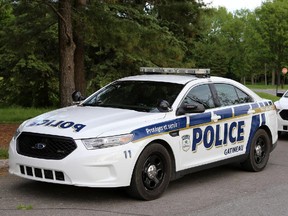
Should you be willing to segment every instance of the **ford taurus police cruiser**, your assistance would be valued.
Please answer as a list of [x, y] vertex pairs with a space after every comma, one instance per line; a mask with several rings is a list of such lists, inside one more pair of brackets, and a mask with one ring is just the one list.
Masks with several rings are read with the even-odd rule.
[[263, 99], [244, 86], [232, 80], [218, 77], [210, 77], [210, 69], [204, 69], [144, 68], [140, 68], [145, 74], [120, 79], [104, 87], [77, 105], [49, 112], [24, 122], [17, 130], [10, 143], [9, 156], [9, 172], [28, 179], [46, 182], [79, 186], [98, 187], [127, 187], [128, 192], [135, 197], [146, 200], [156, 199], [162, 195], [170, 181], [191, 172], [236, 161], [240, 163], [248, 170], [257, 172], [264, 169], [268, 161], [270, 153], [277, 143], [277, 114], [272, 101]]

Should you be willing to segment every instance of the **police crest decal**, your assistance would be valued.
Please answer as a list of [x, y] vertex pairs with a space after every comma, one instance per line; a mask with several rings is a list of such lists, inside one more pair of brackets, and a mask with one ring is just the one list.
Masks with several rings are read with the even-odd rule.
[[190, 139], [190, 135], [186, 135], [182, 136], [182, 147], [183, 151], [188, 152], [186, 151], [190, 150], [191, 144]]

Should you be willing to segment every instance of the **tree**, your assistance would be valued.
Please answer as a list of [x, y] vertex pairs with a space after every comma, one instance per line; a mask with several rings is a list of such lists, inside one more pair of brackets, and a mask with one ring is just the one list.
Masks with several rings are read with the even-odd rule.
[[84, 29], [85, 24], [82, 18], [85, 14], [85, 6], [87, 6], [87, 0], [75, 0], [74, 4], [75, 10], [74, 22], [73, 29], [73, 34], [74, 42], [76, 46], [74, 56], [74, 73], [75, 89], [85, 94], [86, 92], [86, 82], [85, 63], [85, 43], [84, 39], [85, 33], [85, 27]]
[[14, 104], [24, 106], [49, 106], [56, 105], [57, 91], [55, 91], [57, 68], [58, 64], [57, 61], [58, 55], [54, 53], [57, 48], [57, 26], [48, 8], [39, 8], [37, 2], [15, 1], [1, 0], [2, 8], [9, 8], [9, 15], [5, 23], [1, 23], [0, 28], [2, 33], [0, 41], [0, 76], [3, 82], [0, 83], [2, 97], [1, 98], [6, 105], [10, 105]]
[[[54, 7], [53, 2], [47, 1], [43, 1], [48, 5], [49, 5], [58, 16], [59, 28], [59, 50], [60, 56], [59, 63], [60, 81], [59, 85], [60, 93], [60, 103], [62, 107], [72, 104], [72, 100], [71, 95], [76, 89], [85, 93], [86, 89], [86, 85], [84, 63], [84, 44], [82, 23], [79, 18], [81, 17], [83, 9], [86, 5], [86, 0], [74, 0], [74, 4], [69, 0], [59, 0], [58, 5], [58, 10]], [[73, 5], [77, 14], [75, 19], [73, 21], [73, 15], [72, 11]]]
[[[194, 66], [195, 62], [190, 51], [195, 41], [197, 41], [201, 30], [200, 13], [201, 4], [196, 4], [194, 0], [174, 2], [174, 1], [163, 2], [131, 1], [112, 1], [61, 0], [57, 1], [47, 0], [28, 1], [24, 0], [0, 0], [11, 7], [11, 20], [4, 22], [0, 28], [3, 32], [3, 38], [0, 38], [0, 63], [0, 87], [5, 90], [3, 101], [7, 104], [15, 104], [25, 106], [55, 106], [59, 100], [58, 94], [60, 91], [60, 105], [65, 106], [71, 104], [70, 94], [76, 89], [85, 92], [85, 78], [89, 79], [87, 85], [90, 92], [95, 90], [113, 80], [128, 75], [138, 74], [139, 66], [182, 67]], [[169, 18], [169, 4], [173, 4], [179, 13], [184, 13], [188, 16], [178, 21], [177, 12], [171, 12]], [[60, 47], [59, 53], [54, 51]]]
[[288, 51], [288, 37], [286, 33], [288, 30], [288, 16], [287, 12], [288, 8], [288, 2], [284, 0], [274, 0], [272, 1], [268, 1], [263, 3], [261, 8], [256, 10], [256, 16], [259, 21], [260, 25], [259, 32], [263, 40], [266, 45], [268, 55], [267, 56], [268, 67], [277, 72], [279, 78], [281, 71], [282, 67], [288, 65], [287, 59]]
[[72, 19], [72, 6], [70, 0], [59, 0], [59, 4], [58, 8], [59, 12], [59, 40], [60, 64], [60, 95], [61, 107], [66, 106], [72, 104], [72, 100], [71, 95], [75, 90], [74, 75], [74, 58], [75, 44], [73, 40]]
[[183, 64], [183, 60], [187, 49], [184, 43], [180, 40], [166, 27], [162, 27], [157, 17], [146, 12], [142, 4], [114, 4], [95, 1], [89, 5], [89, 10], [86, 11], [86, 18], [85, 22], [87, 27], [85, 40], [87, 45], [88, 61], [86, 65], [88, 68], [88, 79], [91, 81], [87, 84], [90, 90], [94, 90], [106, 84], [110, 81], [128, 75], [139, 74], [139, 66], [162, 66], [179, 67]]
[[231, 72], [231, 64], [234, 55], [231, 55], [231, 51], [233, 44], [233, 36], [231, 33], [230, 28], [233, 22], [233, 15], [224, 8], [220, 8], [218, 9], [211, 9], [208, 14], [205, 18], [204, 22], [204, 26], [208, 26], [201, 33], [200, 39], [195, 43], [195, 47], [193, 51], [193, 58], [196, 60], [196, 67], [211, 68], [213, 74], [221, 76], [225, 76]]

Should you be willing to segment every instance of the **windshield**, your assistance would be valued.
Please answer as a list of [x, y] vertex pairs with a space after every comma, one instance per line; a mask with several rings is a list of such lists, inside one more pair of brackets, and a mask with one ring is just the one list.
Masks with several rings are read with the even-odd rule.
[[169, 106], [171, 106], [182, 89], [184, 85], [172, 83], [157, 82], [145, 81], [117, 81], [101, 89], [98, 93], [94, 95], [82, 104], [84, 106], [93, 106], [110, 107], [117, 108], [130, 109], [138, 111], [149, 112], [159, 112], [164, 111], [159, 108], [160, 103], [164, 101], [168, 102]]

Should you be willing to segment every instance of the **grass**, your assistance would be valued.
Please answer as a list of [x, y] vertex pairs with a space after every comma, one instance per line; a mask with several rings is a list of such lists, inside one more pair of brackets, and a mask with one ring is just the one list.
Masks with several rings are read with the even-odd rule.
[[0, 148], [0, 159], [8, 159], [8, 149]]
[[279, 96], [278, 98], [277, 96], [262, 92], [256, 92], [258, 91], [254, 92], [260, 96], [260, 97], [271, 100], [274, 102], [278, 100], [279, 100]]
[[[53, 109], [49, 108], [51, 109], [43, 108], [30, 108], [12, 107], [7, 107], [3, 108], [0, 108], [0, 123], [21, 123], [26, 120], [28, 119], [36, 116], [49, 111]], [[8, 159], [8, 149], [0, 147], [0, 159]]]
[[51, 109], [45, 108], [30, 108], [12, 107], [6, 107], [4, 108], [0, 108], [0, 123], [20, 123], [26, 120], [41, 114], [49, 111], [53, 109], [49, 108]]
[[[254, 90], [256, 94], [257, 94], [261, 97], [263, 98], [272, 100], [274, 102], [278, 100], [280, 100], [278, 99], [280, 98], [275, 95], [270, 94], [258, 91], [256, 90], [259, 89], [267, 89], [274, 90], [276, 95], [276, 90], [277, 86], [275, 85], [256, 84], [254, 85], [246, 85], [246, 87], [248, 87], [250, 89]], [[284, 85], [286, 86], [283, 86], [283, 88], [280, 86], [278, 86], [278, 89], [280, 92], [288, 89], [288, 85]]]
[[[277, 86], [276, 85], [272, 85], [258, 84], [250, 85], [252, 84], [247, 84], [246, 86], [251, 89], [272, 89], [276, 90]], [[284, 89], [282, 90], [287, 89], [288, 89], [288, 85], [284, 85], [282, 89], [281, 85], [279, 85], [278, 88], [279, 90]]]
[[32, 210], [33, 209], [32, 205], [24, 205], [22, 204], [17, 206], [17, 210]]

